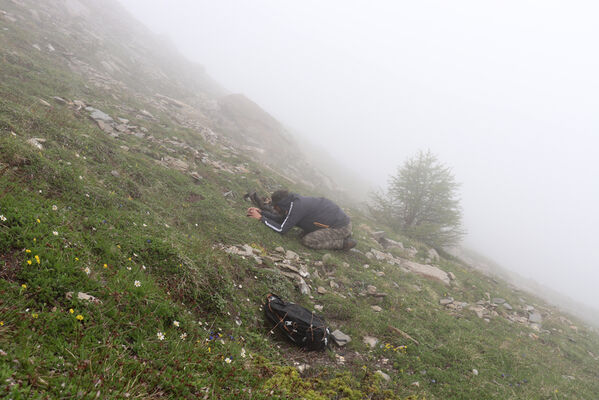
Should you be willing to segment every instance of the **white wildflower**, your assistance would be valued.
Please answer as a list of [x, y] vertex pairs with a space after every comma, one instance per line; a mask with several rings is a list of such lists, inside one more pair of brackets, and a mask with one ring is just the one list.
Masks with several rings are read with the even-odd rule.
[[246, 352], [245, 348], [242, 348], [240, 354], [241, 357], [244, 358], [246, 357]]
[[131, 266], [127, 266], [126, 269], [130, 271], [132, 270], [132, 267]]
[[173, 326], [177, 327], [181, 326], [180, 325], [179, 321], [174, 320], [173, 322]]
[[53, 211], [57, 211], [58, 209], [58, 207], [56, 205], [52, 205], [52, 209]]
[[141, 282], [139, 280], [135, 280], [134, 282], [134, 286], [136, 287], [140, 287], [141, 286]]
[[161, 331], [157, 332], [157, 336], [158, 340], [162, 341], [163, 340], [165, 339], [165, 335], [161, 332], [159, 332]]
[[84, 270], [84, 272], [88, 275], [90, 275], [91, 271], [89, 267], [86, 267]]
[[58, 236], [58, 232], [56, 231], [54, 231], [52, 232], [54, 236]]
[[226, 364], [227, 362], [229, 365], [232, 361], [232, 359], [228, 357], [225, 359]]
[[180, 339], [182, 340], [185, 340], [187, 336], [187, 333], [183, 333], [180, 335]]
[[0, 220], [4, 222], [5, 221], [8, 219], [3, 215], [0, 215]]

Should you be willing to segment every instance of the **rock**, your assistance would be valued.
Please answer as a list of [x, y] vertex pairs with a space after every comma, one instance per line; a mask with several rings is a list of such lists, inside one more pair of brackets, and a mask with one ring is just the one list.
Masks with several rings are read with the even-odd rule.
[[504, 305], [502, 306], [508, 310], [513, 310], [513, 308], [510, 304], [506, 302], [507, 303], [502, 304]]
[[505, 303], [506, 301], [505, 299], [501, 298], [493, 298], [492, 301], [492, 303], [499, 305]]
[[296, 367], [299, 373], [302, 374], [307, 370], [311, 367], [310, 366], [309, 364], [301, 364]]
[[68, 102], [64, 99], [58, 96], [53, 96], [52, 99], [56, 102], [62, 105], [66, 105], [67, 103]]
[[188, 163], [182, 160], [174, 158], [169, 156], [165, 156], [161, 162], [169, 168], [181, 171], [186, 171], [189, 167]]
[[374, 305], [375, 306], [371, 306], [372, 310], [376, 312], [381, 312], [383, 310], [380, 306]]
[[411, 385], [412, 386], [419, 387], [420, 385], [418, 381], [414, 381], [416, 382], [412, 382]]
[[363, 267], [364, 269], [368, 269], [370, 267], [369, 264], [364, 264]]
[[[77, 295], [77, 299], [85, 301], [88, 301], [97, 304], [101, 304], [102, 302], [101, 300], [93, 296], [83, 292], [78, 292]], [[74, 292], [67, 292], [65, 295], [67, 299], [72, 299]]]
[[440, 304], [445, 306], [453, 303], [454, 301], [454, 299], [450, 297], [451, 298], [443, 298], [439, 300], [439, 302]]
[[285, 251], [283, 247], [279, 246], [275, 248], [275, 251], [282, 254], [285, 254]]
[[389, 382], [391, 378], [390, 377], [389, 375], [380, 370], [377, 370], [375, 373], [375, 375], [377, 375], [384, 379], [385, 381]]
[[327, 291], [324, 287], [320, 286], [319, 286], [317, 290], [317, 293], [323, 295], [323, 294], [327, 293]]
[[52, 107], [51, 104], [44, 100], [40, 98], [38, 98], [38, 101], [43, 105], [47, 107]]
[[370, 251], [373, 255], [376, 260], [381, 261], [387, 260], [392, 256], [386, 253], [384, 253], [375, 249], [371, 249]]
[[325, 265], [326, 264], [331, 262], [333, 258], [331, 254], [327, 253], [322, 257], [322, 261]]
[[377, 289], [376, 286], [372, 285], [368, 285], [367, 288], [367, 293], [370, 295], [375, 295], [377, 293]]
[[374, 258], [374, 257], [373, 253], [369, 251], [370, 252], [365, 253], [365, 255], [369, 260], [370, 258], [370, 260]]
[[331, 288], [333, 289], [337, 289], [339, 288], [339, 284], [338, 284], [333, 280], [332, 279], [329, 283]]
[[285, 257], [290, 260], [295, 261], [299, 261], [300, 258], [298, 254], [290, 250], [287, 250], [285, 253]]
[[374, 273], [377, 277], [381, 277], [385, 276], [385, 273], [382, 271], [374, 271]]
[[73, 104], [76, 108], [78, 110], [83, 109], [81, 108], [86, 108], [86, 104], [82, 101], [80, 100], [75, 100], [74, 99]]
[[343, 267], [348, 268], [350, 267], [350, 264], [346, 262], [343, 262], [342, 265]]
[[436, 267], [429, 265], [420, 264], [412, 261], [405, 261], [402, 265], [410, 271], [420, 275], [438, 280], [447, 285], [451, 284], [450, 283], [450, 278], [446, 272]]
[[190, 175], [196, 182], [197, 183], [201, 182], [203, 179], [203, 177], [199, 174], [196, 172], [191, 172]]
[[322, 312], [323, 308], [323, 306], [321, 305], [314, 305], [315, 310], [320, 311], [318, 312]]
[[536, 311], [529, 313], [528, 321], [531, 323], [535, 323], [540, 324], [542, 321], [542, 317], [540, 313]]
[[309, 287], [303, 278], [300, 277], [300, 279], [298, 282], [299, 289], [301, 294], [305, 295], [309, 295], [310, 293], [310, 289]]
[[112, 170], [111, 173], [112, 176], [117, 178], [121, 176], [120, 175], [118, 171], [114, 170]]
[[43, 146], [42, 143], [46, 142], [46, 139], [42, 138], [29, 138], [31, 139], [27, 140], [27, 143], [39, 149], [39, 150], [43, 150]]
[[451, 281], [456, 280], [456, 278], [455, 274], [454, 274], [451, 272], [447, 272], [447, 276], [448, 275]]
[[125, 145], [120, 145], [122, 146], [119, 146], [122, 150], [127, 152], [129, 151], [129, 147]]
[[338, 346], [343, 346], [350, 342], [351, 338], [347, 335], [337, 329], [330, 334], [332, 338]]
[[427, 254], [429, 258], [434, 261], [438, 261], [440, 259], [439, 255], [435, 249], [431, 248], [431, 250], [430, 248]]
[[363, 339], [363, 343], [367, 345], [371, 348], [375, 348], [379, 341], [380, 340], [375, 337], [369, 336], [365, 336]]
[[472, 372], [474, 376], [478, 376], [479, 373], [477, 369], [473, 369]]
[[107, 114], [93, 107], [89, 106], [85, 107], [86, 111], [90, 112], [90, 117], [96, 121], [101, 121], [106, 123], [110, 123], [114, 122], [113, 118], [111, 117]]
[[469, 310], [474, 311], [479, 318], [484, 318], [482, 317], [488, 313], [488, 312], [485, 308], [479, 305], [474, 305], [469, 307]]

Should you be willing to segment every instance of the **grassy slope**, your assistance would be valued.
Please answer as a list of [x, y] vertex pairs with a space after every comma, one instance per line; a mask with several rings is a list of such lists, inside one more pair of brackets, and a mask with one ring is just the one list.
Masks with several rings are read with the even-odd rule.
[[[543, 304], [447, 259], [439, 265], [457, 276], [458, 284], [449, 288], [353, 253], [336, 253], [327, 267], [312, 266], [324, 253], [300, 248], [295, 233], [283, 238], [243, 216], [246, 205], [240, 195], [249, 188], [265, 189], [278, 179], [241, 156], [228, 154], [161, 115], [161, 123], [151, 123], [119, 111], [110, 94], [91, 87], [22, 41], [17, 46], [9, 35], [26, 35], [11, 26], [10, 34], [2, 35], [2, 48], [14, 48], [14, 53], [2, 52], [0, 95], [0, 211], [8, 220], [0, 222], [0, 378], [2, 394], [14, 398], [128, 397], [183, 398], [204, 395], [208, 398], [353, 398], [504, 399], [594, 398], [599, 391], [598, 361], [588, 352], [599, 353], [599, 337], [579, 324], [575, 332], [555, 314], [544, 321], [542, 334], [497, 317], [485, 322], [469, 311], [451, 313], [437, 304], [445, 294], [473, 304], [487, 293], [507, 299], [514, 306], [523, 296], [528, 304]], [[354, 339], [346, 348], [319, 354], [301, 354], [279, 338], [269, 336], [259, 307], [266, 293], [273, 291], [309, 307], [322, 303], [324, 317]], [[154, 136], [178, 138], [232, 164], [246, 163], [251, 173], [231, 174], [213, 169], [195, 160], [189, 152], [176, 151], [205, 177], [199, 185], [186, 175], [159, 165], [155, 158], [168, 153], [167, 146], [126, 135], [116, 140], [107, 136], [84, 113], [53, 102], [49, 108], [38, 101], [56, 95], [71, 99], [83, 98], [90, 104], [146, 127]], [[341, 288], [313, 299], [300, 295], [291, 282], [271, 268], [213, 248], [217, 244], [249, 243], [269, 253], [279, 245], [299, 252], [324, 279], [330, 271]], [[360, 251], [378, 246], [359, 225], [368, 220], [354, 211], [353, 215]], [[369, 283], [390, 294], [380, 304], [359, 294]], [[101, 300], [101, 305], [66, 297], [66, 292], [87, 292]], [[370, 350], [360, 340], [367, 333], [379, 338], [382, 345]], [[25, 142], [30, 136], [47, 138], [43, 152]], [[419, 346], [388, 329], [396, 326], [419, 340]], [[311, 365], [302, 378], [293, 367], [294, 362]], [[138, 110], [144, 106], [122, 94], [121, 101]], [[386, 384], [373, 373], [380, 368], [392, 376]], [[328, 280], [312, 278], [312, 287], [329, 286]], [[374, 303], [384, 308], [380, 314], [370, 311]], [[374, 270], [385, 271], [384, 277], [375, 276]], [[232, 190], [237, 197], [222, 196]]]

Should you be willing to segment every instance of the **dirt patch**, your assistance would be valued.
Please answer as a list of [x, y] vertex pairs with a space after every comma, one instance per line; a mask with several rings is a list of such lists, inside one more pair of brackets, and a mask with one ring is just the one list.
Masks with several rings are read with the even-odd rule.
[[189, 203], [196, 203], [200, 201], [206, 199], [202, 195], [194, 193], [191, 193], [187, 196], [186, 201]]
[[23, 266], [17, 261], [16, 252], [10, 252], [5, 254], [0, 255], [0, 279], [2, 279], [13, 282], [17, 280], [17, 277]]

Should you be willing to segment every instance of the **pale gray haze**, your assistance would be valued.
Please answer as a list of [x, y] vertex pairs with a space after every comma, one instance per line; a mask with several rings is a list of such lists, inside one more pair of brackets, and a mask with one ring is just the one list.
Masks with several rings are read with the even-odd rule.
[[121, 0], [131, 13], [156, 33], [169, 37], [183, 54], [206, 67], [207, 72], [229, 91], [243, 93], [307, 140], [326, 149], [351, 175], [361, 175], [380, 188], [406, 158], [428, 148], [452, 169], [460, 183], [465, 226], [468, 231], [465, 244], [510, 269], [590, 305], [599, 305], [599, 266], [597, 250], [599, 239], [599, 147], [599, 3], [591, 1], [399, 1], [163, 0]]

